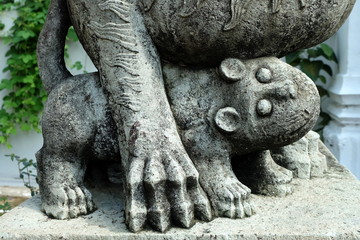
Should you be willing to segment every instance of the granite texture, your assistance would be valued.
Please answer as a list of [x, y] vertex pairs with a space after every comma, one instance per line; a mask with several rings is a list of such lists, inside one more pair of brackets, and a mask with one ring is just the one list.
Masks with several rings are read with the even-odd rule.
[[0, 239], [18, 240], [23, 239], [45, 240], [66, 239], [119, 239], [156, 240], [161, 239], [168, 240], [207, 239], [276, 240], [335, 240], [346, 239], [353, 240], [360, 239], [360, 183], [347, 169], [334, 162], [330, 162], [328, 171], [324, 177], [310, 179], [294, 179], [292, 183], [294, 193], [283, 198], [252, 195], [252, 201], [256, 205], [258, 213], [249, 218], [239, 219], [218, 218], [208, 223], [199, 221], [190, 229], [173, 228], [165, 233], [159, 233], [146, 229], [138, 234], [129, 232], [126, 227], [124, 216], [123, 201], [118, 187], [112, 187], [93, 189], [95, 203], [99, 206], [97, 211], [89, 215], [69, 220], [57, 220], [47, 217], [40, 209], [40, 197], [36, 196], [11, 211], [0, 218]]

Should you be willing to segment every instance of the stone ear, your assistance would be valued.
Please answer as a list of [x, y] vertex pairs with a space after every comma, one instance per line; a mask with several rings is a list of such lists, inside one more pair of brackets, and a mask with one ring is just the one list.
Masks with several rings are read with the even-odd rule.
[[238, 59], [234, 58], [227, 58], [221, 62], [219, 69], [219, 73], [222, 79], [230, 83], [236, 82], [241, 80], [245, 77], [246, 73], [246, 67], [242, 61]]
[[239, 129], [240, 127], [240, 114], [234, 108], [230, 107], [226, 107], [219, 110], [218, 111], [215, 116], [215, 123], [218, 128], [223, 131], [227, 133], [233, 133]]

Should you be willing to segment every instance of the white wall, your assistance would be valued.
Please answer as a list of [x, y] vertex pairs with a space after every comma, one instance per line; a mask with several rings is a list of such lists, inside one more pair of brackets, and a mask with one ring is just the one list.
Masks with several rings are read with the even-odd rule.
[[338, 43], [339, 71], [334, 82], [329, 88], [331, 100], [328, 110], [333, 120], [324, 130], [325, 143], [332, 151], [342, 164], [349, 168], [360, 180], [360, 1], [357, 1], [350, 18], [339, 31], [338, 36]]

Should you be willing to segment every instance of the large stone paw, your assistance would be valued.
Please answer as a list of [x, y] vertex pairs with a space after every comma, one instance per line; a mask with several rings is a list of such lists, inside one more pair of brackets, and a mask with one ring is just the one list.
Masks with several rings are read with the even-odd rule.
[[92, 200], [92, 195], [85, 187], [81, 186], [66, 187], [60, 186], [48, 186], [41, 192], [42, 202], [42, 206], [43, 210], [48, 216], [63, 220], [64, 219], [74, 218], [83, 215], [93, 212], [96, 208]]
[[251, 190], [236, 179], [236, 177], [228, 176], [221, 173], [210, 177], [206, 177], [206, 173], [202, 175], [201, 182], [210, 199], [215, 215], [220, 217], [237, 218], [242, 218], [251, 216], [255, 213], [254, 206], [250, 202], [250, 196]]
[[316, 132], [310, 131], [306, 136], [294, 143], [277, 149], [272, 149], [272, 156], [277, 163], [282, 166], [292, 171], [295, 177], [306, 179], [308, 179], [311, 177], [318, 177], [323, 176], [327, 169], [327, 158], [334, 156], [330, 153], [321, 141], [319, 136]]
[[[210, 202], [199, 184], [199, 174], [184, 149], [181, 143], [169, 142], [165, 141], [162, 145], [155, 149], [150, 146], [155, 144], [144, 144], [140, 138], [145, 137], [139, 131], [136, 135], [134, 143], [138, 146], [130, 146], [135, 148], [132, 155], [130, 156], [125, 186], [126, 206], [126, 221], [128, 226], [131, 231], [136, 232], [142, 230], [147, 222], [155, 230], [163, 232], [170, 228], [171, 224], [186, 228], [191, 227], [194, 223], [194, 218], [206, 221], [210, 221], [212, 217]], [[133, 130], [133, 134], [137, 131]]]

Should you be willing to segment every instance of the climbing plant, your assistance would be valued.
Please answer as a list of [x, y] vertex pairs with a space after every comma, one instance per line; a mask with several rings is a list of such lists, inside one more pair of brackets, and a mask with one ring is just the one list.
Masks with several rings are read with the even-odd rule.
[[[50, 0], [0, 0], [0, 14], [5, 11], [14, 10], [17, 12], [17, 18], [15, 19], [8, 35], [3, 38], [4, 43], [9, 45], [10, 47], [6, 54], [7, 60], [7, 66], [2, 70], [10, 76], [5, 79], [0, 79], [0, 90], [5, 93], [2, 106], [0, 108], [0, 145], [4, 144], [9, 147], [11, 147], [8, 140], [10, 136], [16, 134], [18, 130], [27, 131], [31, 130], [40, 131], [39, 124], [40, 114], [47, 96], [39, 76], [36, 55], [36, 49], [37, 39], [45, 20], [48, 6]], [[67, 38], [73, 41], [77, 40], [75, 32], [71, 28]], [[82, 66], [78, 61], [74, 66], [78, 68]], [[0, 30], [4, 28], [4, 23], [0, 23]]]
[[37, 186], [37, 176], [36, 172], [37, 168], [37, 163], [33, 160], [32, 159], [22, 158], [14, 154], [9, 154], [11, 155], [5, 155], [5, 156], [10, 158], [11, 160], [12, 161], [17, 163], [19, 174], [20, 179], [22, 179], [24, 186], [28, 188], [31, 192], [31, 196], [33, 196], [39, 193]]
[[[313, 80], [317, 87], [321, 98], [328, 96], [328, 91], [324, 87], [327, 83], [328, 77], [333, 77], [333, 72], [331, 66], [327, 63], [338, 63], [337, 57], [332, 48], [328, 45], [323, 43], [315, 47], [307, 49], [297, 51], [286, 56], [286, 62], [295, 67], [297, 67], [309, 77]], [[327, 125], [331, 118], [324, 110], [321, 106], [320, 118], [318, 122], [314, 129], [321, 134], [324, 127]]]
[[3, 38], [4, 43], [9, 45], [10, 47], [6, 54], [7, 60], [7, 66], [3, 71], [7, 73], [9, 77], [0, 81], [0, 91], [4, 90], [5, 94], [0, 111], [0, 144], [5, 144], [9, 147], [8, 139], [10, 135], [16, 134], [18, 128], [24, 131], [33, 129], [39, 132], [39, 114], [43, 107], [43, 103], [46, 98], [46, 93], [42, 87], [41, 81], [39, 77], [36, 56], [36, 47], [37, 39], [46, 16], [49, 0], [28, 0], [24, 1], [6, 0], [0, 0], [0, 11], [16, 10], [18, 14], [11, 29], [9, 34]]
[[0, 197], [0, 216], [4, 214], [5, 212], [10, 210], [11, 208], [11, 206], [9, 202], [8, 201], [7, 197], [1, 196]]

